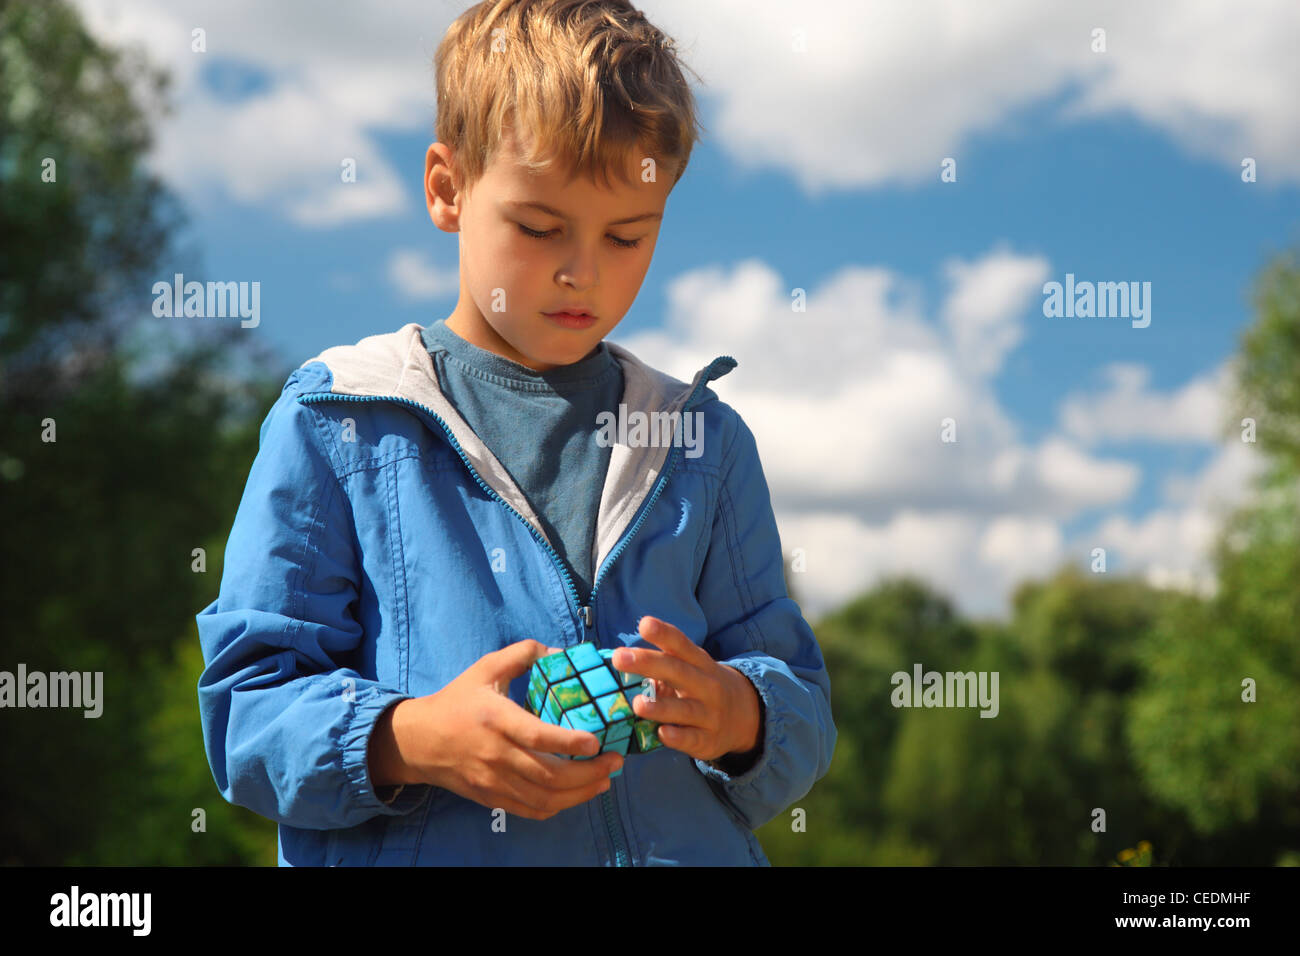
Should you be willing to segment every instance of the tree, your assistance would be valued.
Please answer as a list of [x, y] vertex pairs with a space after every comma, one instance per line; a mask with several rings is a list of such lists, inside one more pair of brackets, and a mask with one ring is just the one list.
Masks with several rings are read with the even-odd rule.
[[1142, 651], [1149, 679], [1133, 705], [1131, 739], [1142, 768], [1162, 798], [1187, 812], [1201, 838], [1217, 837], [1238, 847], [1234, 862], [1272, 863], [1287, 849], [1300, 848], [1300, 658], [1296, 621], [1300, 621], [1300, 268], [1294, 253], [1283, 254], [1263, 270], [1255, 285], [1256, 320], [1243, 336], [1241, 354], [1235, 366], [1232, 435], [1237, 438], [1241, 418], [1256, 421], [1259, 447], [1269, 463], [1250, 504], [1231, 515], [1216, 542], [1214, 558], [1218, 591], [1210, 601], [1187, 599], [1174, 607]]
[[[150, 863], [177, 834], [189, 834], [188, 810], [167, 804], [174, 768], [157, 768], [146, 755], [165, 746], [156, 733], [160, 701], [173, 692], [189, 696], [193, 719], [175, 752], [202, 756], [195, 686], [168, 687], [177, 642], [196, 642], [193, 617], [217, 589], [211, 572], [195, 573], [193, 551], [227, 528], [256, 447], [258, 422], [285, 377], [268, 369], [269, 357], [234, 330], [207, 329], [152, 317], [151, 284], [180, 264], [173, 237], [181, 221], [178, 205], [142, 166], [149, 143], [149, 99], [167, 86], [136, 57], [99, 46], [65, 2], [6, 2], [0, 9], [0, 527], [0, 599], [7, 615], [0, 636], [1, 666], [45, 672], [102, 672], [102, 716], [86, 719], [81, 710], [17, 709], [4, 713], [10, 744], [0, 750], [0, 863]], [[115, 845], [114, 834], [141, 833], [145, 839]], [[185, 817], [148, 820], [159, 809]]]

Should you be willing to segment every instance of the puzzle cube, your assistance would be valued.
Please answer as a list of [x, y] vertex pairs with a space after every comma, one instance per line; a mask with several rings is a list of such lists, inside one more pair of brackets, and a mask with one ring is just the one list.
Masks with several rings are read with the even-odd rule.
[[630, 699], [642, 691], [642, 676], [619, 671], [612, 664], [612, 650], [600, 649], [593, 642], [585, 642], [536, 660], [530, 672], [527, 699], [531, 711], [545, 722], [567, 728], [594, 733], [601, 745], [599, 753], [614, 751], [625, 756], [648, 752], [662, 746], [656, 734], [658, 723], [636, 717]]

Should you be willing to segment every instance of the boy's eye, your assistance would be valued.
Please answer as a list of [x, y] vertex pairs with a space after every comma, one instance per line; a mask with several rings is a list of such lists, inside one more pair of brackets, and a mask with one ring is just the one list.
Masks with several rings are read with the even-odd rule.
[[[518, 227], [524, 234], [534, 238], [543, 239], [549, 239], [552, 231], [540, 232], [530, 229], [519, 222]], [[638, 246], [641, 240], [625, 240], [611, 235], [609, 238], [617, 245], [623, 248], [634, 248]]]

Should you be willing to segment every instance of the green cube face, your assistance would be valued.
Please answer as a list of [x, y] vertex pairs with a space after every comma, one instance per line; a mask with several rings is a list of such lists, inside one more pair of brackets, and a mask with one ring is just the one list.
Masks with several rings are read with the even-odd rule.
[[535, 663], [534, 668], [541, 672], [541, 679], [546, 683], [554, 683], [576, 675], [577, 671], [572, 667], [565, 653], [561, 652], [543, 657]]
[[581, 683], [577, 678], [571, 678], [552, 686], [551, 691], [563, 711], [578, 707], [590, 702], [590, 697]]
[[626, 755], [646, 752], [661, 747], [656, 731], [658, 724], [637, 717], [629, 699], [642, 691], [642, 676], [619, 671], [613, 667], [611, 650], [597, 648], [594, 643], [587, 642], [544, 657], [535, 662], [529, 676], [527, 699], [530, 710], [544, 721], [563, 727], [593, 733], [601, 744], [601, 752], [613, 751]]
[[563, 709], [556, 697], [554, 691], [548, 691], [546, 697], [542, 711], [534, 711], [539, 717], [549, 723], [558, 725], [562, 725]]
[[639, 752], [645, 753], [663, 746], [657, 736], [657, 729], [659, 725], [655, 722], [639, 718], [634, 725], [634, 731], [635, 739]]
[[527, 697], [530, 707], [534, 713], [540, 712], [545, 701], [547, 685], [539, 670], [534, 669], [530, 675]]

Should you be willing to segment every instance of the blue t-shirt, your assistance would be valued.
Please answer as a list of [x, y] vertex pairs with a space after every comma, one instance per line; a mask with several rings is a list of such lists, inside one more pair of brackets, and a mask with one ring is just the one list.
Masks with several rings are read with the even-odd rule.
[[602, 341], [587, 358], [542, 373], [468, 343], [440, 320], [425, 327], [421, 335], [435, 365], [439, 386], [451, 404], [500, 462], [532, 506], [550, 542], [568, 568], [583, 604], [588, 601], [595, 571], [592, 567], [595, 527], [611, 449], [596, 442], [598, 413], [605, 411], [616, 413], [624, 388], [622, 368]]

